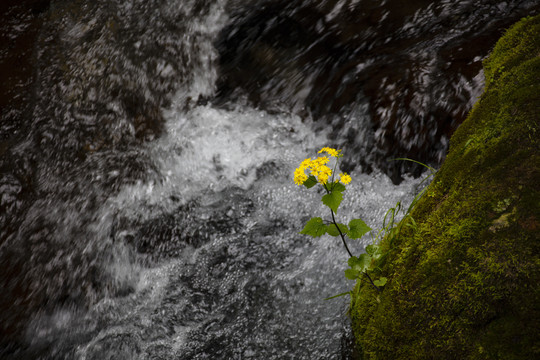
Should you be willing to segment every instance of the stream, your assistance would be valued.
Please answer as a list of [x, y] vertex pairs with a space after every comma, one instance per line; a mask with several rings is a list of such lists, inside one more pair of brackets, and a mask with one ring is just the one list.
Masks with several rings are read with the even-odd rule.
[[[386, 211], [400, 202], [406, 207], [425, 184], [423, 168], [406, 161], [388, 161], [397, 157], [408, 157], [438, 167], [444, 159], [451, 135], [470, 110], [485, 85], [480, 63], [506, 28], [523, 16], [540, 12], [538, 1], [456, 1], [340, 0], [312, 1], [164, 0], [29, 1], [6, 3], [1, 24], [2, 109], [0, 122], [0, 359], [352, 359], [351, 332], [347, 314], [349, 297], [325, 298], [351, 290], [355, 283], [344, 277], [348, 256], [339, 238], [312, 238], [298, 233], [312, 216], [329, 216], [318, 191], [294, 185], [293, 172], [300, 162], [326, 145], [344, 150], [342, 168], [353, 176], [337, 215], [342, 223], [360, 217], [374, 229], [380, 228]], [[359, 254], [373, 241], [374, 233], [349, 243], [352, 253]]]

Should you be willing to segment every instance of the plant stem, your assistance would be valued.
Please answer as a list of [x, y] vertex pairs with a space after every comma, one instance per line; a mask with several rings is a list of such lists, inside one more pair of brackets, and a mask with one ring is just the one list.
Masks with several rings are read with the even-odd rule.
[[[350, 257], [354, 257], [353, 256], [346, 242], [344, 235], [338, 225], [335, 219], [334, 211], [331, 209], [330, 209], [333, 223], [336, 227], [339, 233], [342, 240], [343, 244], [347, 251]], [[330, 194], [330, 190], [326, 187], [326, 184], [323, 184], [323, 186], [328, 195], [329, 192]]]
[[334, 212], [335, 211], [331, 210], [332, 220], [337, 229], [339, 233], [343, 243], [350, 257], [354, 257], [348, 247], [344, 237], [344, 235], [341, 231], [335, 219]]
[[382, 290], [377, 286], [376, 286], [367, 272], [367, 271], [362, 272], [364, 273], [369, 280], [371, 284], [376, 290], [380, 292]]
[[[348, 253], [350, 257], [354, 257], [353, 256], [346, 242], [344, 235], [338, 225], [335, 219], [334, 211], [330, 208], [333, 223], [336, 227], [342, 240], [344, 246]], [[367, 272], [367, 271], [362, 272], [364, 273], [373, 287], [379, 292], [382, 290], [377, 286], [376, 286]], [[326, 186], [326, 184], [323, 184], [324, 190], [325, 188], [326, 193], [330, 193], [330, 191]], [[392, 215], [392, 222], [393, 224], [394, 216], [394, 212]], [[386, 220], [386, 215], [385, 217], [385, 222]], [[399, 202], [398, 205], [400, 206]]]

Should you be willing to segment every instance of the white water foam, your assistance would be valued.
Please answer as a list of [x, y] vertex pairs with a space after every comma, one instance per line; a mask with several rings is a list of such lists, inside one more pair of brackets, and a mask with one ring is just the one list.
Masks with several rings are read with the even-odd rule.
[[[179, 356], [197, 346], [188, 341], [192, 333], [205, 334], [207, 326], [224, 326], [213, 336], [229, 336], [247, 326], [256, 326], [262, 333], [254, 332], [246, 342], [237, 344], [238, 351], [255, 356], [268, 354], [269, 358], [278, 359], [292, 349], [272, 349], [284, 341], [283, 331], [295, 333], [286, 341], [298, 344], [299, 349], [312, 347], [313, 338], [324, 338], [322, 347], [307, 355], [291, 354], [301, 359], [317, 354], [321, 356], [334, 356], [339, 350], [342, 326], [347, 298], [325, 303], [324, 298], [350, 289], [355, 283], [345, 279], [342, 272], [346, 267], [347, 256], [340, 240], [327, 236], [317, 239], [306, 239], [297, 234], [306, 219], [312, 216], [328, 217], [328, 210], [320, 201], [321, 192], [296, 186], [292, 180], [293, 170], [304, 158], [315, 155], [317, 150], [329, 142], [324, 133], [314, 134], [309, 123], [289, 114], [271, 115], [259, 110], [244, 108], [233, 110], [216, 109], [210, 106], [199, 106], [185, 113], [170, 111], [166, 135], [148, 149], [163, 177], [126, 188], [107, 205], [126, 216], [134, 216], [138, 221], [174, 211], [178, 204], [170, 198], [180, 198], [183, 202], [212, 193], [220, 193], [232, 187], [240, 188], [253, 202], [254, 211], [238, 220], [243, 224], [242, 232], [224, 236], [217, 234], [211, 236], [212, 240], [193, 252], [188, 248], [183, 257], [165, 262], [157, 268], [141, 270], [135, 291], [129, 300], [112, 300], [111, 312], [118, 314], [118, 319], [109, 319], [113, 329], [104, 329], [82, 353], [97, 351], [99, 342], [122, 333], [138, 334], [137, 341], [142, 351], [165, 345], [167, 356]], [[354, 171], [338, 215], [340, 221], [346, 223], [352, 218], [361, 217], [374, 228], [380, 226], [384, 213], [398, 201], [411, 201], [420, 180], [409, 179], [396, 187], [385, 175], [377, 173], [369, 175]], [[199, 296], [177, 278], [194, 266], [203, 269], [192, 275], [198, 287], [222, 294], [223, 305], [212, 305], [213, 310], [197, 320], [176, 324], [172, 335], [168, 339], [144, 340], [142, 333], [160, 328], [152, 314], [163, 312], [166, 322], [170, 312], [190, 311], [188, 297]], [[235, 301], [249, 301], [252, 281], [258, 278], [243, 269], [247, 264], [265, 264], [261, 271], [262, 286], [271, 293], [270, 301], [277, 301], [285, 307], [270, 321], [265, 310], [254, 308], [249, 319], [240, 318], [232, 323], [224, 323], [224, 315]], [[219, 252], [226, 248], [229, 256], [222, 265], [231, 272], [216, 279], [210, 264]], [[359, 254], [372, 239], [366, 238], [349, 244], [354, 253]], [[257, 177], [257, 170], [271, 162], [278, 169]], [[184, 295], [174, 296], [175, 304], [163, 300], [171, 297], [171, 292]], [[135, 308], [137, 313], [126, 312], [125, 307]], [[211, 341], [212, 337], [207, 335], [199, 341]], [[103, 309], [96, 309], [97, 314], [103, 314]], [[136, 328], [129, 324], [138, 321]], [[288, 322], [295, 317], [299, 322]], [[279, 257], [272, 259], [276, 251]], [[123, 324], [117, 329], [114, 324]]]
[[[184, 203], [206, 191], [217, 192], [232, 186], [247, 190], [253, 185], [257, 178], [257, 169], [265, 163], [273, 161], [289, 169], [291, 176], [297, 161], [304, 158], [326, 144], [326, 137], [324, 133], [314, 134], [309, 120], [303, 121], [298, 116], [289, 114], [271, 115], [263, 111], [246, 108], [234, 110], [216, 109], [209, 105], [196, 107], [186, 113], [169, 109], [166, 113], [168, 118], [166, 134], [147, 150], [157, 165], [161, 177], [145, 183], [139, 183], [124, 189], [113, 201], [112, 206], [125, 212], [131, 209], [140, 215], [141, 206], [158, 211], [169, 211], [178, 206], [178, 198]], [[156, 212], [150, 211], [148, 215], [153, 216]]]

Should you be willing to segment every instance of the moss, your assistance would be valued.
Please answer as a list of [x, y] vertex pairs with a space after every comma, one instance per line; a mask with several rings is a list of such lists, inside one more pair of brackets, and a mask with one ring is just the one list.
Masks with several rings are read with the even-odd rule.
[[485, 74], [488, 84], [496, 80], [497, 76], [505, 72], [505, 69], [509, 69], [522, 62], [525, 57], [537, 55], [533, 53], [538, 50], [540, 42], [538, 35], [539, 28], [537, 19], [529, 17], [523, 19], [506, 32], [493, 51], [489, 59], [484, 64], [484, 68]]
[[484, 93], [465, 121], [452, 136], [450, 152], [427, 192], [414, 208], [412, 214], [417, 224], [415, 228], [404, 227], [398, 239], [391, 244], [384, 240], [382, 246], [389, 250], [382, 272], [389, 280], [382, 293], [378, 294], [359, 281], [353, 293], [350, 312], [360, 359], [511, 359], [540, 358], [540, 240], [540, 191], [538, 187], [540, 177], [540, 16], [525, 18], [507, 31], [484, 64], [487, 81]]

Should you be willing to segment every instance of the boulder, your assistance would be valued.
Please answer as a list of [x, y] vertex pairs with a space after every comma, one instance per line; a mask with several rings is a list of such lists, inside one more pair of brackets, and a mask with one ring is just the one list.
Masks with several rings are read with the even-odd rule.
[[484, 92], [464, 122], [452, 136], [448, 155], [425, 193], [410, 213], [415, 222], [408, 218], [397, 237], [383, 239], [381, 246], [388, 252], [379, 274], [388, 278], [388, 282], [380, 293], [364, 282], [358, 281], [351, 297], [350, 313], [358, 359], [527, 359], [540, 358], [540, 59], [540, 16], [524, 18], [509, 29], [499, 41], [483, 64], [486, 81]]

